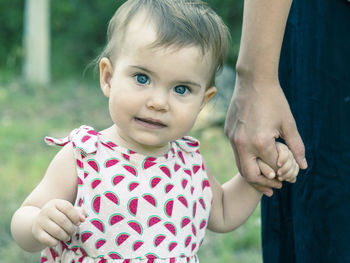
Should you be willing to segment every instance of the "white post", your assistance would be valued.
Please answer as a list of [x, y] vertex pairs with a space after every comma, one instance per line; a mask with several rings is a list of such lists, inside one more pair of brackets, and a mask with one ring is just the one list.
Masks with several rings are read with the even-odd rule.
[[24, 51], [23, 72], [24, 80], [29, 83], [44, 85], [50, 82], [50, 38], [49, 1], [51, 0], [25, 0], [24, 29]]

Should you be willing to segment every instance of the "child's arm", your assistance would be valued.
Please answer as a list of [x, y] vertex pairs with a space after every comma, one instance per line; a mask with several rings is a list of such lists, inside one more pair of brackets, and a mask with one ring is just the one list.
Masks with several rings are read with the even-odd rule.
[[[239, 174], [234, 177], [223, 185], [220, 185], [217, 180], [213, 176], [207, 168], [207, 170], [209, 179], [213, 194], [213, 199], [212, 208], [208, 224], [209, 229], [216, 232], [228, 232], [233, 230], [242, 224], [251, 214], [255, 209], [261, 198], [262, 194], [259, 192], [252, 186]], [[281, 165], [279, 171], [281, 171], [281, 176], [290, 178], [291, 182], [298, 175], [299, 168], [288, 148], [284, 145], [278, 143], [279, 153], [279, 157], [278, 161]], [[266, 176], [272, 171], [271, 168], [261, 161], [258, 162], [262, 174]]]
[[20, 247], [30, 252], [37, 252], [48, 246], [53, 246], [57, 245], [59, 240], [67, 241], [70, 237], [74, 233], [79, 222], [84, 221], [81, 211], [73, 207], [76, 196], [77, 178], [75, 165], [75, 161], [71, 144], [68, 144], [57, 154], [50, 164], [45, 175], [39, 184], [25, 200], [21, 207], [15, 213], [12, 218], [11, 227], [12, 235]]

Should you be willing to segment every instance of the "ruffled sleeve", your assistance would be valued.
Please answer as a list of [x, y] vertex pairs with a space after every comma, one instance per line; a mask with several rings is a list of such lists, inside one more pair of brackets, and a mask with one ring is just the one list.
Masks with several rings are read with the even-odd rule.
[[200, 144], [198, 140], [190, 136], [185, 136], [180, 139], [176, 140], [176, 143], [181, 149], [182, 150], [189, 153], [194, 152], [198, 152], [200, 147]]
[[97, 132], [91, 127], [83, 125], [79, 128], [73, 130], [67, 137], [60, 139], [55, 138], [51, 137], [45, 137], [45, 141], [49, 146], [55, 145], [63, 147], [64, 146], [70, 142], [72, 143], [73, 148], [81, 151], [84, 155], [92, 153], [95, 153], [97, 150], [98, 141], [98, 137], [99, 133]]

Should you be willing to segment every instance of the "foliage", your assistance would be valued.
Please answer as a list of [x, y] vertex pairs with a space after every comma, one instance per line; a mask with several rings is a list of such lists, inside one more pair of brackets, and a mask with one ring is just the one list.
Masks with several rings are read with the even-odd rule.
[[[99, 53], [105, 45], [107, 24], [115, 11], [124, 1], [120, 0], [99, 1], [93, 0], [66, 0], [64, 1], [51, 1], [51, 62], [52, 74], [55, 79], [80, 74], [85, 68]], [[24, 5], [25, 1], [17, 0], [1, 0], [0, 5], [0, 69], [12, 72], [19, 74], [23, 55], [22, 45]], [[221, 15], [231, 31], [232, 37], [232, 43], [229, 58], [229, 64], [234, 65], [237, 57], [239, 42], [241, 25], [243, 0], [207, 0], [208, 4]]]

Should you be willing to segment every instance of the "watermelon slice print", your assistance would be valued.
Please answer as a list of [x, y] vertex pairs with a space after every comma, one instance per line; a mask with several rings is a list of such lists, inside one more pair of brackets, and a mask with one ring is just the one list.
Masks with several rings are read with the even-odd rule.
[[178, 151], [177, 156], [178, 154], [178, 156], [181, 160], [184, 165], [185, 163], [185, 161], [183, 155], [181, 151]]
[[197, 206], [197, 203], [196, 200], [193, 204], [193, 210], [192, 213], [194, 219], [196, 215]]
[[188, 181], [187, 179], [183, 179], [181, 183], [184, 190], [186, 188]]
[[176, 242], [171, 242], [168, 247], [169, 252], [170, 252], [179, 244]]
[[159, 167], [162, 172], [168, 177], [171, 178], [171, 173], [168, 167], [166, 166], [161, 166]]
[[105, 197], [117, 205], [119, 204], [119, 199], [117, 195], [112, 192], [108, 191], [104, 193]]
[[184, 244], [185, 247], [188, 247], [190, 243], [192, 238], [191, 235], [190, 235], [186, 237]]
[[188, 217], [184, 217], [181, 221], [181, 228], [183, 228], [191, 222], [191, 219]]
[[195, 174], [199, 171], [197, 170], [200, 170], [201, 167], [198, 165], [193, 165], [192, 168], [193, 173]]
[[128, 225], [140, 235], [142, 235], [143, 231], [143, 229], [141, 225], [141, 224], [136, 221], [130, 221], [129, 220]]
[[165, 193], [167, 194], [173, 189], [174, 185], [169, 183], [169, 185], [168, 183], [165, 187]]
[[83, 184], [83, 183], [82, 179], [78, 176], [77, 175], [78, 182], [78, 186], [84, 185]]
[[130, 156], [124, 153], [122, 155], [125, 160], [130, 161]]
[[174, 167], [174, 171], [177, 172], [181, 167], [179, 164], [175, 163]]
[[97, 250], [101, 247], [106, 243], [106, 240], [101, 238], [102, 239], [98, 239], [95, 243], [95, 247]]
[[201, 199], [200, 197], [199, 202], [203, 209], [204, 211], [206, 208], [205, 201], [204, 201], [202, 197]]
[[102, 221], [96, 218], [91, 220], [90, 219], [91, 224], [99, 230], [100, 232], [105, 233], [105, 229], [104, 225]]
[[96, 160], [92, 159], [90, 159], [86, 162], [98, 173], [99, 173], [100, 169], [100, 168]]
[[200, 224], [200, 229], [203, 229], [206, 225], [206, 221], [207, 220], [203, 219]]
[[148, 227], [150, 227], [160, 222], [161, 220], [161, 218], [157, 216], [150, 216], [148, 219], [147, 223]]
[[85, 231], [81, 233], [81, 239], [82, 243], [84, 243], [94, 234], [90, 231]]
[[78, 159], [77, 158], [76, 163], [79, 169], [83, 169], [83, 162], [82, 162]]
[[157, 186], [161, 180], [161, 178], [157, 176], [154, 177], [153, 176], [150, 182], [151, 189], [152, 188], [153, 188]]
[[187, 208], [188, 208], [188, 204], [187, 199], [182, 195], [180, 195], [176, 198]]
[[130, 165], [123, 165], [124, 169], [134, 175], [134, 176], [138, 176], [137, 169]]
[[130, 192], [134, 190], [139, 184], [138, 182], [131, 182], [128, 187], [128, 188]]
[[111, 159], [106, 160], [104, 164], [104, 167], [107, 168], [111, 167], [117, 164], [118, 162], [119, 164], [119, 160], [116, 158], [109, 158]]
[[142, 167], [144, 170], [147, 169], [156, 164], [155, 160], [157, 160], [153, 157], [149, 157], [145, 159], [142, 164]]
[[149, 203], [153, 206], [156, 207], [157, 207], [157, 202], [155, 198], [150, 194], [144, 194], [142, 197]]
[[85, 199], [80, 197], [78, 202], [78, 206], [81, 207], [82, 207], [83, 203], [84, 205]]
[[[103, 256], [104, 255], [97, 257], [100, 258], [100, 260], [96, 263], [107, 263], [107, 260], [104, 258], [103, 257]], [[101, 259], [100, 257], [101, 257], [102, 257]], [[74, 263], [73, 261], [72, 263]]]
[[199, 145], [200, 144], [196, 141], [191, 141], [193, 140], [186, 142], [187, 145], [191, 147], [198, 147]]
[[101, 133], [99, 133], [92, 129], [91, 129], [87, 131], [88, 134], [96, 136], [100, 134]]
[[100, 210], [101, 200], [101, 196], [99, 195], [97, 195], [93, 198], [92, 203], [92, 209], [95, 214], [99, 214]]
[[156, 254], [152, 253], [149, 253], [145, 255], [147, 259], [154, 259], [159, 258]]
[[130, 234], [126, 233], [123, 233], [119, 234], [116, 238], [116, 244], [119, 246], [123, 244], [130, 236]]
[[107, 255], [112, 259], [122, 259], [122, 257], [119, 253], [115, 252], [111, 252]]
[[112, 179], [112, 183], [114, 186], [121, 182], [125, 177], [124, 175], [115, 175]]
[[192, 226], [192, 232], [195, 237], [196, 237], [197, 231], [193, 223]]
[[81, 140], [82, 143], [84, 143], [90, 139], [92, 137], [88, 135], [85, 135]]
[[94, 189], [101, 183], [101, 180], [100, 179], [97, 179], [93, 180], [91, 184], [91, 188]]
[[48, 258], [43, 256], [42, 256], [40, 260], [40, 263], [44, 263], [48, 261]]
[[176, 236], [177, 231], [175, 226], [174, 224], [170, 222], [166, 222], [164, 225], [166, 229], [167, 228], [168, 231], [175, 236]]
[[203, 191], [206, 187], [210, 187], [210, 184], [208, 180], [206, 179], [207, 180], [203, 180], [202, 185], [202, 189]]
[[157, 247], [163, 242], [166, 237], [165, 235], [161, 234], [159, 235], [157, 235], [154, 239], [154, 246]]
[[116, 214], [111, 215], [109, 219], [109, 225], [111, 225], [111, 226], [123, 220], [125, 217], [121, 214], [116, 213]]
[[195, 249], [197, 245], [198, 244], [194, 243], [192, 244], [192, 248], [191, 251], [192, 249], [192, 253]]
[[128, 210], [131, 215], [136, 216], [137, 212], [138, 204], [138, 199], [137, 197], [135, 198], [131, 198], [128, 203]]
[[57, 251], [52, 248], [49, 248], [50, 253], [53, 259], [56, 260], [56, 259], [59, 255]]
[[88, 177], [89, 173], [90, 172], [84, 171], [84, 179]]
[[144, 243], [143, 241], [139, 240], [138, 240], [134, 242], [132, 246], [133, 251], [137, 251]]
[[168, 202], [167, 200], [164, 206], [165, 214], [169, 217], [173, 216], [172, 215], [173, 209], [174, 200], [173, 199], [169, 199]]
[[192, 175], [192, 171], [188, 169], [184, 169], [184, 172], [191, 177]]

